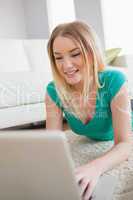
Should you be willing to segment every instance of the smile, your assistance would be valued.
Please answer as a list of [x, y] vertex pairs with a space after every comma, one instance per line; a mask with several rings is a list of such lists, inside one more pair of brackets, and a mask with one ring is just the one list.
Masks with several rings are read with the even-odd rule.
[[72, 77], [74, 75], [76, 75], [74, 74], [80, 70], [75, 70], [70, 72], [65, 72], [65, 73], [68, 77]]

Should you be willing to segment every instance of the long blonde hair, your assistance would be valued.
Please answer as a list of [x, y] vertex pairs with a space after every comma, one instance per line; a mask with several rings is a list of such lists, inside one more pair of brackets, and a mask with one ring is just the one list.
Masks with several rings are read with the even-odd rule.
[[[89, 94], [91, 90], [91, 86], [92, 82], [96, 89], [96, 90], [101, 87], [98, 77], [98, 72], [103, 71], [105, 67], [104, 59], [99, 41], [95, 32], [92, 28], [83, 22], [79, 21], [73, 21], [75, 22], [66, 23], [58, 25], [53, 31], [47, 45], [48, 53], [49, 56], [52, 69], [53, 77], [57, 92], [63, 105], [63, 106], [66, 110], [74, 115], [80, 119], [85, 120], [87, 116], [86, 117], [87, 113], [86, 107], [85, 109], [81, 111], [79, 107], [74, 101], [74, 97], [73, 95], [74, 91], [73, 87], [66, 82], [61, 76], [56, 66], [56, 64], [53, 51], [53, 44], [56, 37], [61, 36], [69, 38], [73, 40], [79, 45], [83, 58], [84, 63], [85, 65], [84, 80], [83, 89], [81, 94], [83, 98], [83, 102], [87, 102], [85, 101], [88, 100]], [[88, 57], [88, 53], [92, 53], [91, 54], [93, 58], [93, 65], [90, 65]], [[91, 77], [93, 77], [92, 81]]]

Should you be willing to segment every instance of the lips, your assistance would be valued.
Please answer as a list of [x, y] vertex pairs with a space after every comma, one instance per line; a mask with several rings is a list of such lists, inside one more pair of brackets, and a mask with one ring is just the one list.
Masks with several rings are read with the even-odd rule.
[[64, 73], [69, 77], [73, 77], [71, 76], [75, 75], [75, 73], [79, 71], [78, 69], [73, 71], [67, 72]]

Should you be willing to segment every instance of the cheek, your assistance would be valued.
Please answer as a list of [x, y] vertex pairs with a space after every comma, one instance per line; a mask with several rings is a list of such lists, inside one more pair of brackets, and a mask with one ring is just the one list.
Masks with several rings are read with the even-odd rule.
[[81, 69], [85, 66], [84, 65], [83, 58], [81, 57], [77, 58], [73, 61], [74, 65], [75, 63], [77, 67]]
[[78, 66], [79, 70], [83, 72], [85, 68], [85, 62], [84, 64], [83, 59], [80, 59], [77, 64], [78, 64]]
[[56, 68], [58, 72], [60, 75], [64, 75], [63, 70], [61, 64], [57, 63], [59, 64], [56, 63]]

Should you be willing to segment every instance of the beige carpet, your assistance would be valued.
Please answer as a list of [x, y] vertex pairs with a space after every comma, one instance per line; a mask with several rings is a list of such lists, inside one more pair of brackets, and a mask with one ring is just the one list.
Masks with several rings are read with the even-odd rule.
[[[109, 149], [110, 149], [113, 144], [112, 142], [96, 142], [86, 138], [86, 137], [81, 136], [77, 135], [71, 131], [67, 129], [66, 133], [67, 139], [70, 145], [70, 150], [76, 167], [86, 163], [90, 160], [96, 158], [101, 155]], [[113, 200], [133, 200], [133, 150], [132, 148], [132, 152], [128, 160], [124, 162], [120, 165], [113, 169], [105, 173], [118, 177], [118, 182], [114, 195]]]

